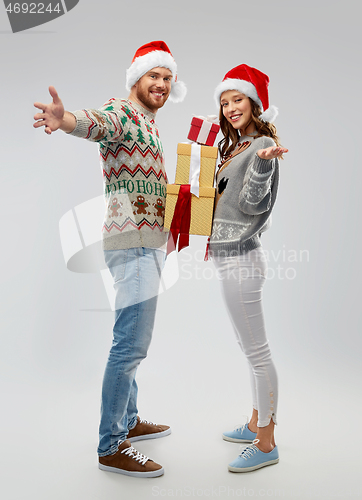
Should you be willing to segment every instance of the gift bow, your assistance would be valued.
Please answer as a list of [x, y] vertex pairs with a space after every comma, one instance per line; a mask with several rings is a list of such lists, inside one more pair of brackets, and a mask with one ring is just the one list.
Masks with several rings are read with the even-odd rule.
[[218, 117], [215, 115], [207, 115], [207, 117], [202, 116], [192, 115], [195, 117], [203, 120], [204, 121], [205, 121], [218, 124], [219, 122]]

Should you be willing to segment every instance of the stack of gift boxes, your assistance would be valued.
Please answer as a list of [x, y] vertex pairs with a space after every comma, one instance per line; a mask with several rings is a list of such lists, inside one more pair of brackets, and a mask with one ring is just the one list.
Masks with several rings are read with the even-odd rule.
[[[167, 184], [167, 191], [164, 227], [166, 231], [173, 231], [176, 224], [180, 225], [180, 218], [188, 216], [184, 214], [176, 214], [180, 209], [180, 195], [189, 185], [191, 213], [189, 217], [189, 223], [188, 234], [204, 235], [209, 236], [211, 232], [215, 194], [214, 182], [215, 170], [218, 152], [218, 148], [213, 146], [220, 127], [216, 116], [208, 117], [193, 117], [191, 127], [187, 138], [193, 142], [189, 143], [179, 143], [177, 149], [177, 160], [175, 184]], [[181, 225], [185, 231], [185, 224], [181, 223]]]

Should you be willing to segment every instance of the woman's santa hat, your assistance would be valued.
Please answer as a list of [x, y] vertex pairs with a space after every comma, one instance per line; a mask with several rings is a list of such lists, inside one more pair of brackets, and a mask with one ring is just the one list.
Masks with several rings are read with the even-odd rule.
[[260, 71], [245, 64], [242, 64], [230, 70], [225, 76], [222, 82], [216, 87], [214, 95], [218, 107], [220, 104], [220, 98], [222, 93], [228, 90], [236, 90], [253, 100], [260, 108], [262, 113], [258, 117], [265, 122], [273, 122], [278, 114], [278, 109], [274, 106], [269, 106], [268, 88], [269, 82], [269, 77]]
[[126, 73], [126, 88], [129, 92], [132, 87], [142, 76], [155, 67], [161, 67], [168, 68], [172, 73], [171, 91], [169, 97], [172, 102], [181, 102], [185, 97], [187, 90], [185, 85], [182, 81], [177, 81], [177, 65], [166, 43], [162, 41], [153, 41], [140, 47], [135, 54], [131, 64]]

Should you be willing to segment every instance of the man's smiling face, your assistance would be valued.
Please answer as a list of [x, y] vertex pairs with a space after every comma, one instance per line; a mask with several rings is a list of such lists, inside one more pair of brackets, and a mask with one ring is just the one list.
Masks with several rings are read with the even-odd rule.
[[172, 74], [169, 69], [161, 67], [155, 67], [149, 71], [139, 79], [131, 90], [130, 97], [150, 111], [154, 113], [163, 106], [169, 96], [171, 90]]

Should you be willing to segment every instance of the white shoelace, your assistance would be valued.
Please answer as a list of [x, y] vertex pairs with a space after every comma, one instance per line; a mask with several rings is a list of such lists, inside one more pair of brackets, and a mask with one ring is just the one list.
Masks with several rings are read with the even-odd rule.
[[248, 417], [243, 415], [243, 420], [245, 420], [245, 423], [243, 424], [238, 424], [234, 429], [234, 431], [239, 431], [240, 429], [241, 433], [246, 427], [249, 422]]
[[144, 419], [140, 419], [140, 423], [150, 424], [151, 425], [156, 425], [154, 426], [158, 425], [150, 421]]
[[259, 439], [255, 439], [251, 445], [243, 449], [239, 456], [242, 458], [244, 458], [246, 460], [252, 456], [259, 451], [260, 451], [258, 447], [256, 445], [259, 441]]
[[143, 465], [145, 465], [149, 458], [136, 450], [133, 446], [126, 448], [120, 452], [123, 453], [129, 456]]
[[247, 423], [242, 425], [241, 424], [237, 425], [234, 430], [235, 431], [239, 431], [239, 429], [242, 433], [243, 431], [246, 427]]

